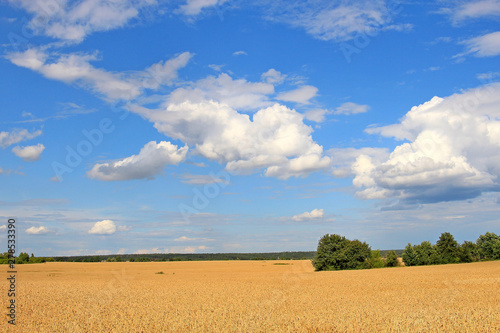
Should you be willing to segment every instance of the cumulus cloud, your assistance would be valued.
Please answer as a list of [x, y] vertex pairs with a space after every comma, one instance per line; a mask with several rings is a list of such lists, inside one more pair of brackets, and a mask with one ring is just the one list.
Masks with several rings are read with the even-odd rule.
[[261, 76], [262, 80], [266, 82], [274, 85], [275, 84], [280, 84], [285, 80], [286, 76], [280, 72], [274, 69], [269, 69], [269, 70], [262, 74]]
[[11, 53], [6, 57], [15, 65], [33, 70], [40, 73], [47, 78], [68, 83], [76, 83], [97, 93], [109, 99], [119, 99], [130, 100], [139, 96], [142, 89], [157, 89], [164, 84], [171, 84], [177, 77], [177, 71], [186, 65], [192, 56], [189, 52], [183, 53], [172, 59], [155, 64], [143, 71], [132, 73], [117, 73], [94, 67], [91, 62], [99, 60], [96, 54], [82, 54], [78, 53], [59, 55], [51, 55], [40, 49], [32, 48], [22, 52]]
[[23, 159], [24, 161], [31, 162], [39, 160], [41, 157], [42, 152], [44, 151], [45, 147], [44, 145], [39, 143], [39, 144], [31, 146], [21, 147], [22, 146], [17, 146], [12, 149], [12, 152], [17, 156]]
[[122, 27], [133, 19], [138, 17], [141, 10], [156, 4], [156, 0], [118, 0], [114, 1], [96, 0], [69, 1], [63, 0], [57, 1], [35, 0], [7, 0], [12, 4], [21, 7], [34, 16], [29, 23], [29, 27], [35, 32], [65, 41], [80, 42], [84, 40], [86, 36], [96, 31], [106, 31]]
[[249, 82], [244, 79], [239, 79], [233, 80], [227, 73], [222, 73], [218, 76], [209, 76], [199, 80], [187, 87], [178, 88], [171, 93], [168, 99], [168, 103], [173, 104], [179, 104], [188, 101], [194, 103], [202, 102], [208, 100], [214, 100], [240, 110], [251, 110], [270, 105], [269, 95], [274, 94], [274, 88], [273, 84], [262, 82]]
[[199, 15], [202, 11], [203, 9], [213, 7], [220, 5], [221, 5], [227, 1], [228, 0], [187, 0], [185, 4], [180, 6], [179, 8], [179, 12], [185, 15], [190, 16], [194, 16]]
[[101, 220], [103, 221], [96, 222], [92, 228], [88, 231], [89, 234], [108, 235], [114, 234], [117, 230], [117, 228], [115, 224], [112, 220]]
[[[275, 1], [269, 12], [268, 19], [284, 23], [301, 28], [316, 38], [323, 40], [330, 40], [340, 42], [350, 40], [361, 34], [376, 32], [389, 25], [391, 21], [391, 11], [386, 1], [380, 0], [360, 0], [347, 2], [343, 2], [324, 0], [311, 0], [298, 2]], [[395, 30], [400, 27], [394, 25]]]
[[331, 156], [333, 169], [332, 172], [333, 175], [340, 178], [357, 175], [353, 167], [353, 166], [359, 156], [366, 156], [378, 164], [388, 159], [389, 155], [389, 152], [387, 148], [374, 148], [367, 147], [358, 149], [354, 148], [333, 148], [327, 151], [327, 155]]
[[322, 219], [324, 216], [324, 209], [314, 209], [310, 212], [305, 212], [301, 214], [295, 215], [292, 218], [293, 221], [301, 222], [304, 221], [308, 221], [318, 219]]
[[171, 164], [177, 164], [185, 160], [188, 149], [188, 147], [177, 148], [177, 146], [165, 141], [158, 143], [151, 141], [144, 146], [140, 151], [138, 155], [134, 155], [117, 161], [113, 161], [97, 164], [86, 174], [90, 178], [105, 181], [115, 181], [137, 179], [152, 179], [157, 175], [162, 173], [165, 166]]
[[381, 161], [364, 154], [358, 156], [352, 166], [352, 171], [356, 175], [352, 183], [359, 189], [358, 196], [367, 199], [398, 198], [408, 202], [429, 202], [459, 200], [476, 197], [485, 191], [500, 191], [500, 111], [498, 107], [500, 100], [500, 83], [495, 83], [443, 98], [435, 97], [426, 103], [412, 108], [398, 124], [369, 128], [366, 132], [407, 141], [394, 149], [387, 159]]
[[281, 93], [275, 98], [282, 101], [293, 102], [303, 104], [309, 104], [311, 99], [316, 96], [318, 90], [315, 86], [305, 85], [291, 91]]
[[38, 130], [31, 132], [25, 129], [15, 129], [9, 132], [5, 131], [0, 132], [0, 147], [4, 148], [4, 149], [12, 145], [22, 141], [26, 141], [34, 138], [42, 134], [42, 130]]
[[48, 228], [44, 226], [36, 227], [32, 226], [26, 230], [26, 233], [36, 235], [41, 234], [45, 234], [49, 232], [49, 230]]
[[292, 176], [301, 176], [306, 175], [310, 172], [323, 169], [330, 163], [330, 158], [322, 155], [324, 149], [311, 138], [312, 128], [303, 123], [303, 116], [299, 113], [282, 105], [278, 104], [257, 111], [251, 119], [249, 115], [242, 114], [227, 105], [211, 101], [206, 101], [201, 103], [186, 102], [179, 104], [170, 104], [163, 109], [152, 110], [141, 107], [132, 107], [133, 111], [150, 120], [159, 131], [172, 138], [181, 140], [191, 147], [195, 147], [195, 152], [207, 158], [222, 163], [226, 163], [226, 170], [237, 173], [250, 173], [263, 168], [267, 168], [265, 175], [286, 179]]
[[466, 53], [458, 55], [459, 56], [471, 54], [477, 57], [486, 57], [495, 56], [500, 54], [500, 31], [487, 34], [466, 40], [467, 41], [462, 42], [466, 47]]

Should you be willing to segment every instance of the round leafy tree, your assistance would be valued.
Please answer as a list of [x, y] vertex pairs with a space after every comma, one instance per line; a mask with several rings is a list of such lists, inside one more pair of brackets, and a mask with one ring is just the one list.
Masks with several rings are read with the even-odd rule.
[[370, 258], [371, 250], [367, 243], [356, 240], [351, 241], [343, 236], [335, 234], [327, 234], [319, 240], [316, 257], [313, 261], [313, 265], [317, 271], [326, 270], [331, 270], [354, 269], [361, 268], [366, 259]]

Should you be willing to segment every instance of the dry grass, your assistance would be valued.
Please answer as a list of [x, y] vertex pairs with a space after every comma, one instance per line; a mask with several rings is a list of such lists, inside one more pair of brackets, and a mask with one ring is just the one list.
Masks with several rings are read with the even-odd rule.
[[[492, 262], [424, 267], [408, 267], [354, 271], [314, 272], [309, 261], [286, 261], [291, 265], [275, 265], [275, 261], [227, 261], [221, 262], [111, 263], [49, 263], [18, 266], [18, 323], [13, 331], [4, 318], [0, 324], [0, 331], [5, 332], [273, 332], [500, 332], [500, 262]], [[2, 306], [8, 302], [5, 281], [0, 299]], [[5, 277], [6, 266], [2, 266]]]

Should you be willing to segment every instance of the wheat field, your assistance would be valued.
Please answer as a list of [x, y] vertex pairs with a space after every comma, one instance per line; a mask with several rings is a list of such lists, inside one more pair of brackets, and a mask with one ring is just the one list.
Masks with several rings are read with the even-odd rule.
[[[422, 267], [405, 267], [354, 271], [314, 272], [310, 261], [244, 261], [117, 263], [53, 263], [22, 265], [17, 266], [17, 326], [8, 325], [5, 315], [0, 326], [1, 332], [255, 332], [500, 332], [500, 262], [490, 262]], [[1, 297], [2, 304], [8, 305], [7, 282]], [[5, 277], [7, 268], [3, 265]]]

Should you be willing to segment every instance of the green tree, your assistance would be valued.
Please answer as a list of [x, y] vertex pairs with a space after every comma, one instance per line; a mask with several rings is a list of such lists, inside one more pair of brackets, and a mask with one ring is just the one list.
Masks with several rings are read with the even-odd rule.
[[382, 257], [380, 251], [381, 250], [373, 250], [372, 249], [371, 254], [369, 259], [365, 261], [363, 268], [380, 268], [385, 267], [385, 262]]
[[18, 257], [19, 261], [23, 263], [28, 263], [30, 258], [30, 257], [28, 253], [24, 253], [22, 251]]
[[481, 257], [485, 259], [494, 259], [492, 260], [500, 259], [500, 237], [494, 233], [488, 232], [485, 234], [480, 236], [476, 242], [478, 251]]
[[471, 262], [476, 261], [477, 257], [477, 248], [476, 244], [470, 241], [464, 241], [464, 243], [459, 246], [459, 256], [460, 262], [468, 263]]
[[408, 244], [405, 248], [404, 253], [403, 251], [402, 257], [403, 261], [406, 266], [414, 266], [418, 264], [417, 254], [416, 253], [413, 246], [409, 243]]
[[452, 235], [448, 232], [441, 233], [441, 235], [436, 244], [438, 252], [441, 256], [444, 264], [451, 263], [459, 263], [459, 251], [457, 242]]
[[430, 260], [430, 264], [432, 265], [443, 264], [443, 259], [437, 248], [437, 245], [433, 245], [432, 247], [432, 251], [429, 258]]
[[441, 263], [441, 259], [436, 247], [432, 245], [429, 241], [423, 241], [420, 245], [416, 245], [414, 248], [417, 258], [417, 265], [426, 265], [437, 264]]
[[344, 237], [336, 234], [326, 234], [319, 240], [316, 257], [313, 260], [313, 265], [317, 271], [326, 270], [356, 269], [361, 267], [370, 256], [370, 248], [368, 244], [355, 240], [351, 241]]
[[389, 267], [394, 267], [399, 266], [399, 264], [398, 257], [395, 251], [392, 250], [388, 252], [386, 258], [386, 266]]

